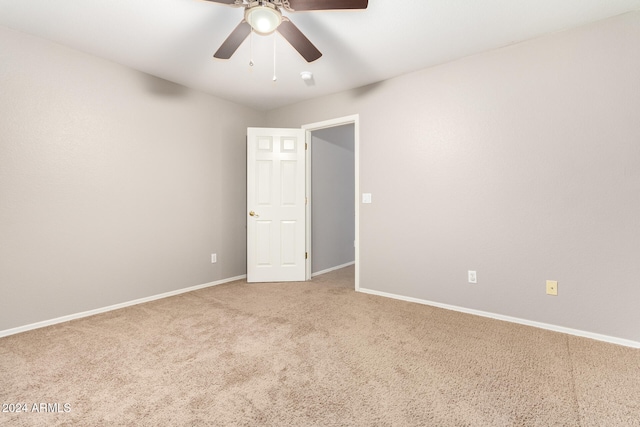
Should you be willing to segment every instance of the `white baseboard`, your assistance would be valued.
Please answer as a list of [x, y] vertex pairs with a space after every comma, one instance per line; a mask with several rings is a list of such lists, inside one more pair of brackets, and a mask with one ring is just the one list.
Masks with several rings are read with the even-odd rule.
[[241, 275], [234, 277], [220, 280], [177, 290], [155, 295], [113, 305], [60, 317], [0, 331], [0, 338], [3, 337], [16, 334], [23, 332], [73, 320], [91, 316], [98, 314], [123, 308], [160, 299], [169, 297], [193, 291], [200, 289], [218, 285], [238, 280], [245, 279], [247, 275]]
[[359, 292], [401, 300], [460, 312], [485, 317], [534, 327], [567, 334], [582, 337], [633, 348], [640, 348], [640, 342], [594, 333], [529, 320], [508, 316], [477, 310], [415, 298], [398, 295], [369, 289], [359, 288]]
[[323, 270], [313, 273], [312, 272], [312, 277], [328, 273], [332, 271], [336, 270], [356, 264], [355, 263], [355, 261], [354, 261], [333, 267]]

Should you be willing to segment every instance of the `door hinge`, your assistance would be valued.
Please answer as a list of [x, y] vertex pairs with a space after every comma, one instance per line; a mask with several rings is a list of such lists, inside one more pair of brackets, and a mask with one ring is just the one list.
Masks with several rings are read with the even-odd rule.
[[308, 148], [308, 144], [306, 142], [305, 144], [305, 150], [309, 149]]
[[309, 204], [308, 203], [308, 199], [309, 198], [305, 197], [305, 205]]
[[305, 259], [308, 259], [308, 252], [305, 252]]

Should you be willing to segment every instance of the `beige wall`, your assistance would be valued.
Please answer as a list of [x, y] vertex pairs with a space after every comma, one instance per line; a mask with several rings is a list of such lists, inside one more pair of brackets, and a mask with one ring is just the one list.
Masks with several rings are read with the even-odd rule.
[[[640, 342], [640, 120], [640, 13], [630, 13], [599, 23], [490, 52], [354, 90], [269, 112], [270, 126], [293, 127], [353, 114], [360, 114], [360, 191], [373, 193], [373, 204], [360, 206], [360, 287]], [[545, 279], [559, 280], [559, 297], [545, 296]], [[466, 270], [478, 270], [478, 285], [466, 283]]]
[[[48, 42], [0, 27], [0, 331], [16, 327], [245, 274], [245, 127], [263, 125], [261, 116], [251, 109], [235, 105]], [[210, 264], [210, 253], [218, 253], [218, 264]]]

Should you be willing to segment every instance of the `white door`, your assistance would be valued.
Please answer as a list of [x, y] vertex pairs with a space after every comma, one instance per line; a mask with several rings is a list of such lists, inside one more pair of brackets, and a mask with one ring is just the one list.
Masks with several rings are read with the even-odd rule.
[[247, 135], [247, 282], [305, 281], [305, 235], [306, 231], [305, 218], [305, 130], [299, 129], [248, 128]]

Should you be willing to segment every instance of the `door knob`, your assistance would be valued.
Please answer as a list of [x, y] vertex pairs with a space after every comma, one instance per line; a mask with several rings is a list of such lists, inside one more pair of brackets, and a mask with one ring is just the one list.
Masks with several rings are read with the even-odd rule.
[[254, 217], [258, 217], [260, 216], [253, 211], [250, 211], [249, 214], [250, 216]]

